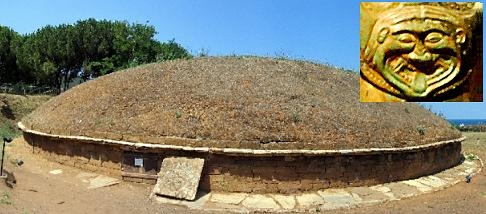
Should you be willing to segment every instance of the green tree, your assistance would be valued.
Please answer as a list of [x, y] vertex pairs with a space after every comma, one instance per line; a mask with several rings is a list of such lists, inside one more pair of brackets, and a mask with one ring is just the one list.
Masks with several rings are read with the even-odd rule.
[[181, 58], [185, 59], [192, 58], [192, 57], [189, 52], [185, 49], [179, 44], [175, 42], [175, 38], [165, 43], [160, 43], [159, 41], [156, 59], [158, 61], [163, 61], [176, 59]]
[[40, 54], [35, 47], [35, 43], [34, 38], [30, 35], [26, 35], [24, 36], [20, 36], [13, 40], [11, 46], [16, 58], [17, 73], [14, 75], [16, 78], [15, 82], [21, 82], [40, 85], [42, 81], [35, 73], [41, 68], [41, 60]]
[[94, 78], [125, 68], [136, 66], [140, 64], [179, 58], [188, 58], [192, 57], [184, 48], [173, 40], [163, 43], [153, 39], [157, 32], [154, 27], [146, 24], [130, 24], [125, 21], [115, 21], [88, 19], [79, 21], [74, 24], [64, 24], [56, 26], [48, 25], [39, 29], [33, 33], [21, 36], [7, 27], [0, 28], [0, 81], [15, 82], [21, 81], [25, 83], [51, 87], [60, 92], [68, 89], [70, 82], [78, 76], [85, 80]]
[[16, 62], [16, 58], [15, 54], [12, 49], [12, 44], [14, 40], [18, 39], [19, 35], [8, 27], [0, 26], [0, 82], [13, 82], [18, 81], [15, 74], [17, 70]]
[[106, 20], [98, 21], [94, 19], [89, 19], [82, 21], [78, 21], [74, 27], [78, 33], [77, 43], [79, 48], [78, 52], [80, 55], [82, 71], [80, 75], [85, 80], [103, 75], [115, 71], [110, 58], [118, 54], [114, 51], [113, 43], [115, 36], [113, 32], [113, 24], [115, 23]]

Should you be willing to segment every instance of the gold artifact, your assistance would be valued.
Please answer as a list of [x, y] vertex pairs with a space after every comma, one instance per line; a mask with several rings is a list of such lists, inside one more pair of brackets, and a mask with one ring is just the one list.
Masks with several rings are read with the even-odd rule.
[[362, 2], [360, 6], [360, 64], [360, 100], [364, 102], [430, 101], [482, 101], [482, 3], [466, 2], [457, 3], [451, 2], [430, 2], [426, 3], [410, 2]]

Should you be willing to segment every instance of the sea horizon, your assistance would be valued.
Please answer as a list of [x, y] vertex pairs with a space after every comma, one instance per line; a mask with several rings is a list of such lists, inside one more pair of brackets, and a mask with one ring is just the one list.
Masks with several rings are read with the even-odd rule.
[[451, 123], [457, 125], [462, 125], [460, 124], [467, 125], [486, 125], [486, 119], [446, 119]]

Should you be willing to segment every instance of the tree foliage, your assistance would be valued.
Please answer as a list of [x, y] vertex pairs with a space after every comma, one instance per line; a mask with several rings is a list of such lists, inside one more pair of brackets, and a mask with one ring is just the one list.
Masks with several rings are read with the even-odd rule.
[[12, 45], [14, 41], [18, 39], [19, 35], [8, 27], [0, 26], [0, 82], [9, 82], [14, 80], [13, 76], [17, 71], [16, 61], [16, 57], [12, 49]]
[[56, 26], [47, 25], [33, 33], [25, 35], [20, 35], [8, 27], [0, 26], [0, 83], [15, 83], [20, 82], [42, 86], [49, 86], [61, 91], [66, 90], [73, 79], [79, 77], [85, 81], [122, 69], [152, 62], [192, 57], [184, 48], [173, 40], [164, 43], [153, 39], [157, 32], [154, 27], [146, 24], [130, 24], [125, 21], [115, 21], [88, 19], [79, 21], [74, 24], [64, 24]]

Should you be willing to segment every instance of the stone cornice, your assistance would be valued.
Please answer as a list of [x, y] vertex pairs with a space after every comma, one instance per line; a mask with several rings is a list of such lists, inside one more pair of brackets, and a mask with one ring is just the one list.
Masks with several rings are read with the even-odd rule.
[[[439, 147], [446, 144], [462, 142], [467, 138], [465, 137], [421, 145], [397, 148], [368, 148], [356, 149], [334, 150], [322, 150], [300, 149], [293, 150], [277, 149], [252, 149], [230, 148], [206, 147], [195, 147], [160, 144], [154, 144], [113, 140], [96, 138], [81, 136], [71, 136], [50, 134], [29, 129], [20, 122], [17, 125], [19, 129], [26, 133], [48, 137], [63, 139], [86, 141], [92, 143], [107, 145], [115, 145], [132, 149], [152, 149], [190, 151], [195, 152], [220, 154], [240, 156], [295, 156], [299, 155], [310, 156], [333, 155], [359, 155], [379, 153], [387, 153], [408, 152], [422, 150]], [[182, 140], [193, 140], [191, 139], [176, 137], [165, 137], [168, 138], [176, 138]]]

